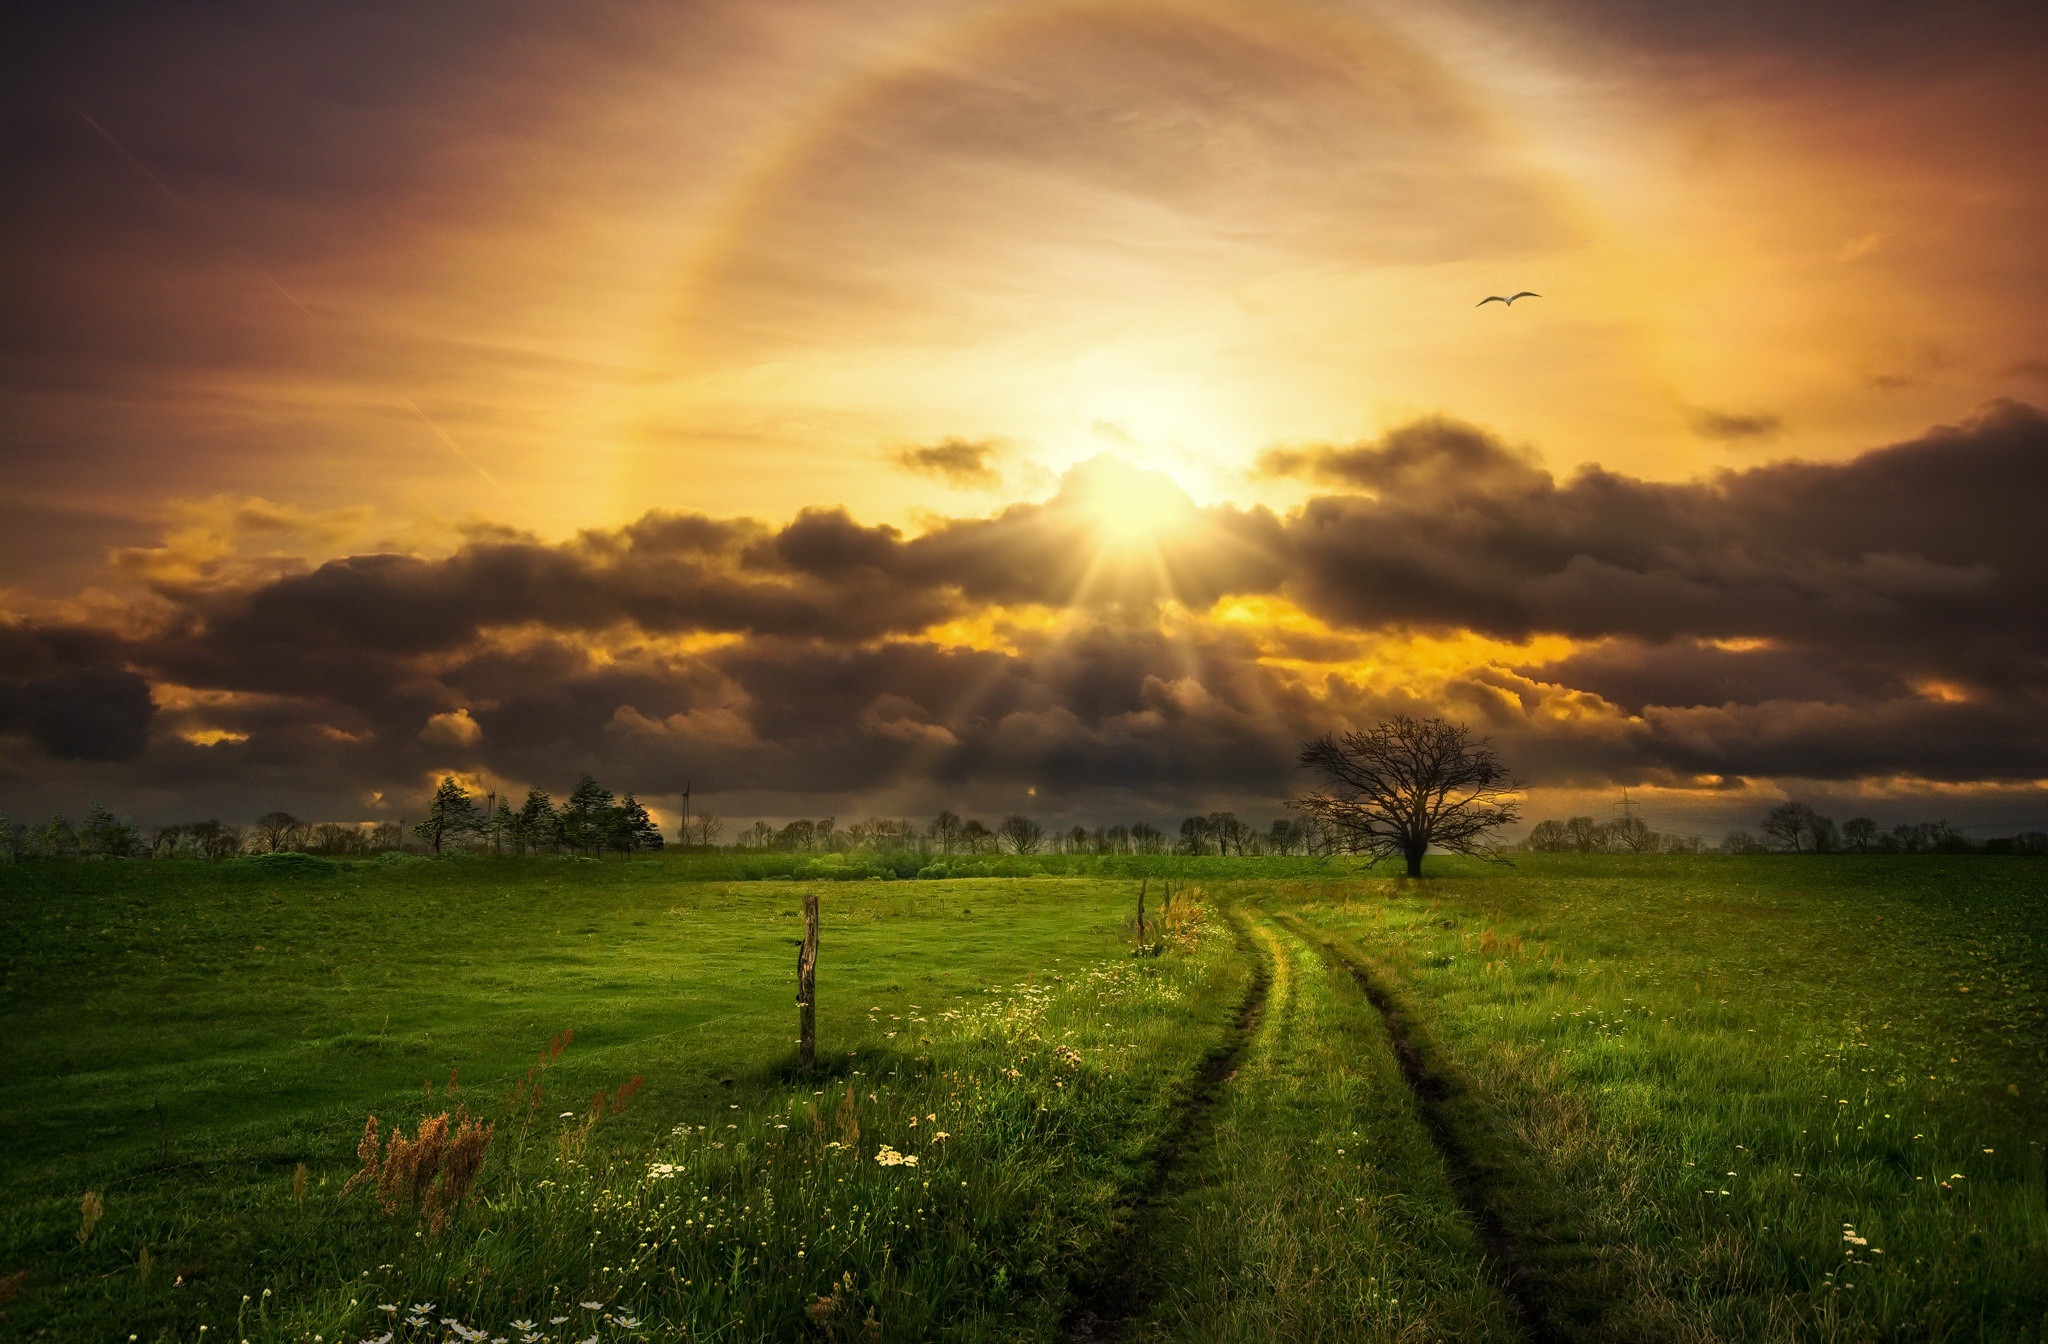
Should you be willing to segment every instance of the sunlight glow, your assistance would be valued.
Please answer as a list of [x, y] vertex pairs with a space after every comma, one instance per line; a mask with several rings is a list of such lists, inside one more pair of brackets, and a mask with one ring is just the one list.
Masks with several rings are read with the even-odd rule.
[[1105, 550], [1127, 553], [1156, 549], [1163, 543], [1200, 525], [1200, 516], [1190, 495], [1164, 473], [1139, 468], [1116, 456], [1104, 455], [1075, 467], [1062, 493], [1087, 515], [1091, 528]]

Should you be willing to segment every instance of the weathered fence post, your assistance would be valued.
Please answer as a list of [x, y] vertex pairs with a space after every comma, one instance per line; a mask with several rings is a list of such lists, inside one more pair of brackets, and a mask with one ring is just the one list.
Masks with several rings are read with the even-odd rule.
[[1149, 880], [1149, 876], [1141, 878], [1141, 885], [1137, 900], [1137, 940], [1140, 947], [1144, 945], [1146, 936], [1145, 931], [1145, 898]]
[[807, 1071], [813, 1067], [815, 1052], [815, 970], [819, 944], [819, 906], [817, 894], [813, 891], [804, 895], [805, 935], [799, 947], [797, 1001], [799, 1008], [799, 1027], [800, 1066]]

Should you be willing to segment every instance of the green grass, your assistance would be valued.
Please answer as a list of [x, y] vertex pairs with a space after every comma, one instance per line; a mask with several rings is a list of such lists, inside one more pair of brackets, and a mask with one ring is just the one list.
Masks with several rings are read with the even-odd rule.
[[1682, 859], [1593, 861], [1561, 858], [1526, 861], [1510, 877], [1469, 870], [1418, 886], [1384, 881], [1298, 891], [1280, 899], [1393, 984], [1439, 1062], [1467, 1085], [1455, 1102], [1461, 1125], [1499, 1169], [1502, 1204], [1535, 1240], [1536, 1265], [1581, 1338], [1713, 1340], [2038, 1340], [2048, 1336], [2048, 1195], [2042, 1167], [2048, 1124], [2048, 905], [2042, 865], [1981, 859]]
[[1149, 1250], [1164, 1269], [1156, 1300], [1133, 1337], [1146, 1340], [1377, 1341], [1448, 1339], [1480, 1344], [1517, 1338], [1478, 1240], [1465, 1218], [1392, 1058], [1383, 1024], [1355, 986], [1302, 936], [1256, 917], [1250, 928], [1273, 977], [1264, 1010], [1241, 1064], [1159, 1220], [1161, 1235]]
[[[0, 1101], [0, 1278], [29, 1271], [0, 1326], [7, 1338], [282, 1339], [446, 1338], [443, 1315], [518, 1341], [517, 1320], [558, 1338], [867, 1339], [997, 1339], [1058, 1338], [1074, 1289], [1138, 1247], [1146, 1286], [1133, 1339], [1514, 1339], [1517, 1319], [1467, 1205], [1493, 1209], [1560, 1335], [1593, 1340], [2048, 1340], [2048, 1184], [2048, 864], [2008, 859], [1528, 859], [1513, 871], [1434, 860], [1421, 884], [1306, 860], [1149, 860], [1011, 877], [827, 885], [817, 1076], [792, 1073], [798, 886], [696, 857], [631, 862], [548, 860], [343, 864], [301, 872], [249, 864], [26, 864], [0, 868], [0, 1014], [13, 1050]], [[344, 1188], [367, 1114], [388, 1133], [462, 1104], [499, 1126], [476, 1196], [441, 1234]], [[1452, 1180], [1348, 964], [1368, 969], [1450, 1091], [1439, 1108], [1484, 1178], [1477, 1192]], [[1267, 1006], [1154, 1205], [1132, 1207], [1260, 966]], [[1200, 884], [1166, 956], [1131, 958], [1127, 866]], [[547, 1039], [568, 1027], [575, 1041], [546, 1071], [544, 1105], [508, 1097]], [[624, 1112], [590, 1120], [593, 1092], [646, 1081]], [[81, 1241], [80, 1200], [90, 1190], [106, 1214]], [[877, 1162], [884, 1143], [917, 1165]]]

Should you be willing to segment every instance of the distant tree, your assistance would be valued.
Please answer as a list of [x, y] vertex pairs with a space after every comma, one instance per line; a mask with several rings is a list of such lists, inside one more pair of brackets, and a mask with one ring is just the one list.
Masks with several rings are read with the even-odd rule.
[[1306, 849], [1306, 832], [1301, 822], [1286, 817], [1274, 821], [1268, 831], [1265, 842], [1268, 852], [1277, 855], [1291, 855]]
[[459, 841], [463, 836], [477, 832], [483, 824], [476, 803], [451, 775], [442, 780], [429, 804], [427, 815], [413, 827], [413, 834], [426, 843], [437, 856], [448, 841]]
[[305, 830], [305, 823], [290, 813], [279, 810], [266, 813], [256, 819], [253, 826], [256, 848], [261, 852], [281, 852], [295, 848]]
[[691, 843], [707, 848], [715, 848], [726, 824], [723, 820], [708, 812], [700, 812], [691, 819], [690, 828], [694, 837]]
[[21, 858], [26, 847], [26, 828], [8, 818], [5, 813], [0, 813], [0, 862], [13, 862]]
[[1792, 852], [1824, 852], [1824, 847], [1833, 845], [1834, 823], [1803, 802], [1790, 801], [1771, 808], [1764, 816], [1760, 827], [1767, 839]]
[[609, 809], [605, 821], [606, 842], [609, 848], [622, 853], [629, 853], [638, 850], [658, 850], [664, 847], [663, 836], [644, 806], [638, 803], [633, 793], [627, 792], [613, 808]]
[[994, 853], [998, 847], [996, 834], [978, 819], [967, 819], [962, 824], [959, 841], [960, 852], [976, 855]]
[[382, 853], [403, 850], [404, 828], [399, 822], [391, 821], [378, 822], [371, 830], [367, 842], [367, 851], [373, 853]]
[[1568, 852], [1574, 847], [1573, 840], [1563, 823], [1553, 819], [1546, 819], [1535, 824], [1523, 842], [1525, 848], [1531, 852], [1542, 853]]
[[549, 795], [536, 787], [530, 787], [524, 802], [509, 824], [514, 847], [523, 853], [557, 848], [561, 842], [557, 816]]
[[1768, 853], [1770, 848], [1750, 832], [1740, 829], [1728, 831], [1718, 845], [1720, 853], [1735, 855]]
[[612, 792], [598, 784], [589, 773], [580, 776], [570, 796], [557, 813], [562, 845], [578, 852], [596, 854], [606, 843], [606, 819], [614, 803]]
[[1932, 824], [1930, 828], [1930, 846], [1935, 852], [1952, 854], [1972, 852], [1976, 847], [1967, 837], [1944, 820]]
[[1179, 829], [1178, 853], [1200, 855], [1209, 853], [1211, 838], [1207, 817], [1202, 816], [1188, 816], [1182, 822]]
[[1872, 819], [1865, 817], [1855, 817], [1844, 823], [1842, 827], [1842, 839], [1849, 848], [1859, 853], [1868, 852], [1876, 843], [1878, 829], [1876, 824]]
[[807, 852], [814, 848], [816, 833], [815, 823], [807, 819], [799, 819], [786, 824], [776, 832], [774, 844], [775, 849], [790, 852]]
[[1083, 854], [1089, 852], [1091, 845], [1090, 832], [1084, 826], [1076, 825], [1065, 834], [1065, 852], [1076, 854]]
[[1043, 828], [1030, 818], [1019, 814], [1012, 814], [1001, 822], [997, 829], [998, 841], [1012, 853], [1022, 855], [1035, 854], [1043, 847], [1045, 836]]
[[1606, 847], [1606, 838], [1599, 824], [1590, 816], [1574, 816], [1565, 821], [1562, 828], [1567, 841], [1566, 847], [1572, 852], [1585, 853], [1601, 852]]
[[82, 851], [90, 856], [110, 858], [126, 858], [133, 854], [140, 838], [134, 826], [118, 818], [95, 799], [90, 805], [80, 827], [79, 840]]
[[186, 824], [183, 828], [191, 844], [207, 860], [218, 860], [235, 857], [243, 851], [244, 837], [240, 828], [224, 824], [214, 818]]
[[42, 833], [40, 849], [45, 857], [63, 859], [76, 858], [79, 851], [78, 834], [61, 811], [54, 814]]
[[1157, 855], [1165, 852], [1167, 838], [1164, 832], [1148, 823], [1140, 822], [1130, 827], [1130, 842], [1134, 853], [1145, 855]]
[[313, 826], [308, 844], [309, 852], [327, 855], [346, 855], [359, 853], [364, 850], [364, 833], [360, 827], [338, 823], [321, 823]]
[[1642, 818], [1630, 815], [1617, 819], [1610, 824], [1611, 843], [1618, 849], [1624, 852], [1637, 855], [1657, 852], [1661, 838]]
[[1465, 726], [1440, 719], [1415, 720], [1404, 715], [1367, 730], [1319, 738], [1303, 746], [1300, 763], [1323, 774], [1331, 787], [1291, 800], [1290, 804], [1330, 829], [1347, 852], [1367, 854], [1373, 862], [1399, 854], [1410, 877], [1420, 877], [1424, 855], [1432, 847], [1489, 859], [1501, 858], [1490, 832], [1519, 821], [1519, 807], [1512, 797], [1517, 788], [1503, 762], [1484, 739], [1474, 740]]

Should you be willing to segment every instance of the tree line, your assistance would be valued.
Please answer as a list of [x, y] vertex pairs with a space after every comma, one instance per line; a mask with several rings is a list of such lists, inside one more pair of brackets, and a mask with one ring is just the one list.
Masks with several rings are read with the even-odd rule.
[[[542, 789], [531, 788], [521, 802], [488, 791], [479, 799], [451, 777], [442, 779], [423, 816], [409, 827], [395, 820], [370, 824], [310, 823], [279, 809], [241, 826], [210, 820], [141, 829], [95, 802], [78, 826], [59, 813], [44, 827], [29, 827], [0, 818], [0, 859], [79, 858], [225, 859], [247, 854], [301, 852], [334, 857], [366, 857], [413, 848], [433, 853], [472, 852], [513, 855], [634, 853], [663, 850], [669, 842], [631, 791], [617, 796], [586, 773], [559, 805]], [[678, 826], [677, 839], [683, 849], [813, 853], [904, 853], [942, 857], [1010, 854], [1283, 856], [1338, 853], [1334, 838], [1312, 820], [1278, 819], [1262, 829], [1225, 810], [1184, 818], [1175, 834], [1146, 822], [1050, 830], [1025, 814], [1011, 814], [994, 825], [947, 810], [922, 825], [912, 820], [875, 817], [841, 826], [833, 816], [776, 824], [760, 820], [724, 845], [725, 821], [708, 812], [689, 816]]]
[[1728, 831], [1716, 845], [1691, 835], [1659, 833], [1637, 816], [1599, 822], [1589, 816], [1537, 822], [1518, 849], [1535, 853], [1626, 853], [1637, 854], [1718, 852], [1724, 854], [1806, 853], [1962, 854], [1969, 853], [2048, 855], [2048, 833], [2029, 831], [2006, 837], [1974, 840], [1944, 821], [1898, 823], [1886, 828], [1868, 817], [1857, 816], [1839, 825], [1806, 803], [1792, 801], [1774, 806], [1763, 816], [1758, 833], [1740, 829]]
[[779, 826], [760, 820], [736, 838], [734, 850], [819, 853], [878, 852], [909, 853], [942, 857], [1008, 854], [1147, 855], [1288, 855], [1332, 852], [1328, 837], [1310, 823], [1282, 818], [1262, 830], [1226, 811], [1184, 818], [1176, 835], [1145, 822], [1122, 825], [1049, 829], [1030, 817], [1013, 813], [992, 826], [947, 810], [921, 826], [915, 821], [876, 817], [839, 827], [836, 818], [800, 819]]

